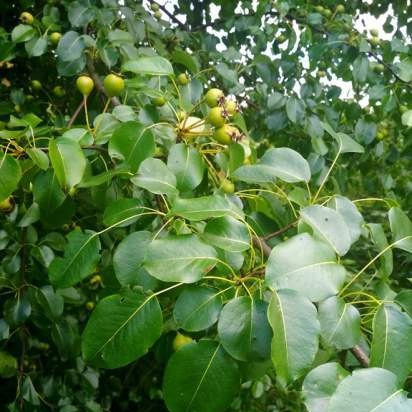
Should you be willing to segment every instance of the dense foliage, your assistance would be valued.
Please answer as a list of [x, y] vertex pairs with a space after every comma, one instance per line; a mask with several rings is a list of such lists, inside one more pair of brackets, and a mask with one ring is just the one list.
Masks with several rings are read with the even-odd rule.
[[[170, 4], [124, 0], [24, 0], [3, 2], [0, 20], [0, 374], [2, 411], [124, 411], [219, 412], [223, 411], [404, 412], [412, 411], [412, 298], [411, 283], [412, 223], [408, 215], [412, 209], [412, 106], [411, 1], [375, 1], [287, 0], [279, 1], [179, 0]], [[373, 17], [381, 17], [382, 27], [369, 27]]]

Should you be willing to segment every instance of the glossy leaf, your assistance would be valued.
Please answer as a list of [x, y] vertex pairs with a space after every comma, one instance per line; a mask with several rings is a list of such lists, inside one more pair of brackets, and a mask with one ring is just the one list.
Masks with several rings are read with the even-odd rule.
[[265, 279], [268, 286], [277, 289], [293, 289], [315, 302], [320, 301], [337, 293], [344, 282], [346, 274], [345, 268], [337, 263], [335, 254], [332, 248], [326, 243], [315, 239], [307, 233], [301, 233], [274, 247], [267, 262]]
[[272, 334], [270, 326], [267, 319], [267, 303], [261, 300], [252, 300], [250, 297], [245, 296], [230, 300], [224, 307], [219, 318], [218, 327], [218, 331], [219, 341], [227, 352], [236, 359], [242, 361], [256, 361], [261, 362], [270, 357], [270, 349]]
[[150, 158], [143, 161], [140, 166], [137, 174], [131, 180], [135, 185], [143, 188], [155, 194], [165, 194], [169, 196], [173, 196], [177, 193], [175, 176], [161, 160], [152, 158]]
[[123, 227], [128, 226], [132, 224], [138, 220], [145, 212], [149, 212], [141, 206], [143, 206], [141, 200], [137, 199], [125, 199], [118, 199], [109, 204], [106, 208], [103, 215], [103, 223], [107, 226], [114, 226]]
[[149, 57], [142, 57], [138, 59], [129, 61], [125, 63], [122, 67], [122, 71], [128, 71], [132, 72], [136, 74], [141, 74], [163, 76], [169, 76], [174, 74], [172, 66], [168, 60], [162, 57], [158, 56], [153, 56]]
[[116, 368], [126, 365], [144, 355], [160, 336], [162, 331], [162, 314], [160, 306], [155, 295], [147, 295], [135, 290], [124, 290], [117, 294], [105, 297], [98, 303], [87, 324], [82, 336], [82, 353], [85, 360], [107, 368]]
[[202, 237], [210, 244], [219, 248], [233, 252], [241, 252], [250, 248], [250, 236], [247, 228], [244, 223], [237, 220], [230, 216], [221, 217], [209, 220], [204, 230]]
[[139, 268], [142, 266], [148, 246], [152, 239], [151, 233], [147, 231], [141, 231], [132, 233], [122, 240], [116, 249], [113, 258], [113, 265], [117, 279], [121, 285], [127, 285], [136, 284], [138, 272]]
[[320, 331], [320, 327], [315, 306], [306, 298], [300, 295], [295, 291], [287, 289], [283, 289], [273, 293], [268, 308], [268, 319], [273, 331], [273, 336], [271, 348], [271, 356], [278, 379], [284, 385], [302, 376], [311, 365], [318, 350], [318, 340]]
[[391, 230], [393, 237], [394, 247], [404, 250], [408, 252], [412, 253], [412, 223], [406, 214], [399, 207], [394, 207], [390, 209], [388, 214]]
[[321, 336], [326, 343], [335, 347], [339, 350], [350, 349], [359, 343], [361, 336], [361, 321], [359, 312], [354, 306], [346, 302], [341, 298], [333, 296], [320, 303], [318, 308], [319, 314], [319, 319], [321, 327]]
[[0, 153], [0, 201], [6, 198], [16, 189], [19, 182], [21, 178], [22, 174], [21, 168], [17, 160], [10, 156], [4, 153]]
[[199, 286], [186, 288], [179, 296], [174, 306], [173, 315], [178, 327], [190, 332], [197, 332], [211, 327], [218, 320], [222, 305], [222, 292], [208, 287]]
[[180, 236], [170, 236], [166, 238], [153, 240], [148, 247], [145, 260], [144, 266], [149, 273], [154, 277], [165, 282], [175, 282], [192, 283], [199, 280], [209, 271], [215, 266], [217, 255], [215, 249], [203, 242], [194, 235], [182, 235]]
[[396, 375], [384, 369], [374, 368], [355, 370], [352, 375], [347, 377], [341, 381], [337, 388], [336, 392], [331, 397], [329, 405], [328, 412], [341, 412], [344, 410], [353, 410], [359, 412], [370, 412], [374, 411], [385, 412], [394, 412], [392, 411], [406, 412], [410, 410], [412, 406], [412, 400], [408, 400], [404, 391], [399, 388], [397, 381]]
[[370, 365], [373, 366], [387, 369], [394, 373], [398, 378], [399, 382], [403, 383], [412, 369], [412, 355], [409, 345], [412, 339], [412, 319], [408, 314], [401, 312], [397, 305], [390, 304], [382, 304], [376, 313], [373, 320], [373, 332], [371, 348]]
[[75, 141], [68, 138], [58, 138], [49, 142], [49, 154], [51, 162], [57, 178], [60, 184], [63, 188], [70, 189], [76, 185], [81, 181], [86, 168], [86, 159], [80, 145]]
[[142, 161], [154, 155], [155, 151], [155, 146], [154, 137], [152, 131], [140, 123], [133, 121], [122, 123], [116, 127], [109, 142], [109, 153], [111, 157], [123, 161], [125, 166], [129, 168], [131, 172], [136, 173]]
[[176, 175], [176, 185], [179, 190], [183, 192], [192, 190], [200, 184], [203, 178], [205, 167], [203, 160], [199, 153], [194, 149], [181, 143], [173, 146], [170, 150], [167, 162], [167, 167]]
[[304, 222], [313, 228], [315, 234], [330, 244], [337, 254], [341, 256], [347, 253], [351, 244], [351, 234], [348, 225], [341, 214], [330, 208], [318, 205], [311, 205], [301, 210], [301, 216]]
[[308, 373], [303, 382], [302, 391], [306, 406], [309, 412], [327, 412], [330, 400], [340, 382], [350, 373], [337, 363], [333, 362], [321, 365], [313, 369]]
[[185, 346], [171, 357], [166, 368], [163, 383], [164, 398], [168, 409], [172, 412], [185, 412], [189, 411], [204, 412], [220, 412], [227, 409], [240, 388], [240, 375], [236, 364], [225, 352], [218, 343], [208, 340], [202, 340], [197, 343], [193, 343]]
[[76, 230], [70, 233], [67, 237], [68, 242], [64, 252], [64, 257], [56, 257], [52, 262], [49, 268], [49, 280], [58, 288], [65, 288], [73, 285], [85, 278], [95, 271], [96, 266], [100, 259], [100, 242], [96, 233], [91, 231], [83, 232]]

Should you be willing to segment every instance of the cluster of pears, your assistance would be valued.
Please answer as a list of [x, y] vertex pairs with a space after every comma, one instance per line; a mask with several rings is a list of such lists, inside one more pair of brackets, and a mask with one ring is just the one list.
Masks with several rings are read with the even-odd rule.
[[[111, 97], [118, 96], [123, 90], [125, 86], [124, 79], [117, 75], [113, 74], [109, 74], [104, 78], [103, 83], [104, 88], [108, 96]], [[78, 89], [83, 96], [88, 96], [92, 91], [94, 87], [94, 82], [92, 78], [86, 75], [83, 75], [78, 77], [76, 81], [76, 85]]]
[[211, 88], [205, 95], [204, 100], [210, 109], [207, 118], [208, 123], [214, 127], [213, 139], [219, 143], [226, 145], [230, 144], [230, 143], [239, 141], [242, 139], [243, 135], [237, 128], [229, 123], [231, 117], [235, 115], [239, 110], [236, 101], [230, 99], [226, 99], [222, 90], [215, 88]]
[[380, 43], [379, 33], [378, 29], [370, 29], [369, 32], [371, 35], [371, 39], [370, 37], [369, 41], [372, 46], [378, 46]]

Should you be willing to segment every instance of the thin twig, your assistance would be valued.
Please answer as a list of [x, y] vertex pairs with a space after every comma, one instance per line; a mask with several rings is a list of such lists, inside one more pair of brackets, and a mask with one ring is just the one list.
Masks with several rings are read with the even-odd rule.
[[369, 358], [367, 355], [359, 345], [355, 345], [354, 347], [350, 349], [351, 352], [364, 368], [369, 366]]
[[80, 103], [71, 117], [67, 125], [67, 128], [71, 128], [71, 127], [76, 119], [83, 108], [84, 104], [84, 99], [82, 99]]
[[285, 232], [294, 226], [299, 222], [297, 221], [293, 221], [284, 227], [278, 230], [263, 237], [260, 238], [266, 241], [267, 240], [273, 239], [271, 238], [276, 237]]
[[155, 1], [151, 0], [149, 0], [150, 4], [156, 4], [158, 5], [160, 10], [161, 10], [174, 22], [182, 29], [186, 29], [186, 25], [178, 19], [171, 13], [162, 5]]

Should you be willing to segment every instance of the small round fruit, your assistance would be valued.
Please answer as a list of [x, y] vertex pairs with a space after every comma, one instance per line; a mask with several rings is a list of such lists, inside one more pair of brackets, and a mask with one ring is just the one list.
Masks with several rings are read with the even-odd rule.
[[404, 105], [401, 105], [399, 108], [399, 109], [402, 114], [406, 112], [407, 110], [408, 112], [408, 107]]
[[210, 124], [217, 128], [221, 127], [225, 124], [226, 120], [225, 116], [224, 115], [224, 111], [225, 110], [220, 107], [214, 107], [210, 109], [208, 116], [208, 120]]
[[217, 129], [213, 135], [213, 139], [217, 141], [219, 143], [227, 145], [231, 143], [232, 143], [233, 139], [240, 135], [240, 134], [237, 128], [233, 126], [225, 124], [221, 127]]
[[224, 95], [221, 89], [213, 88], [209, 90], [208, 91], [205, 96], [205, 100], [207, 105], [212, 108], [216, 107], [224, 98]]
[[103, 82], [105, 90], [106, 90], [107, 94], [111, 97], [119, 95], [123, 90], [125, 86], [125, 82], [124, 81], [121, 77], [114, 74], [110, 74], [105, 77]]
[[94, 309], [95, 305], [95, 303], [91, 301], [88, 301], [85, 306], [86, 306], [86, 309], [90, 311]]
[[53, 89], [53, 94], [57, 97], [63, 97], [66, 93], [64, 89], [62, 88], [64, 87], [59, 86], [55, 86]]
[[336, 9], [336, 13], [343, 13], [345, 12], [345, 8], [343, 4], [338, 4], [340, 5], [337, 5]]
[[378, 131], [376, 135], [377, 139], [379, 140], [383, 140], [385, 136], [382, 132], [383, 131]]
[[324, 12], [324, 8], [322, 6], [318, 5], [314, 7], [315, 11], [321, 14]]
[[189, 79], [187, 75], [184, 73], [182, 73], [177, 76], [177, 80], [178, 84], [184, 86], [188, 84], [189, 83]]
[[162, 96], [158, 96], [152, 99], [152, 104], [158, 107], [162, 107], [163, 106], [166, 104], [166, 99]]
[[31, 13], [27, 12], [22, 12], [20, 16], [20, 21], [25, 24], [31, 25], [33, 23], [34, 19], [33, 15]]
[[379, 30], [377, 29], [370, 29], [369, 31], [372, 36], [374, 37], [378, 37], [379, 35]]
[[329, 9], [324, 9], [323, 14], [326, 18], [330, 18], [332, 15], [332, 11]]
[[326, 72], [322, 70], [319, 70], [316, 74], [318, 78], [322, 78], [326, 76]]
[[0, 212], [3, 213], [10, 213], [14, 208], [15, 204], [14, 199], [10, 196], [0, 202]]
[[383, 73], [385, 68], [384, 65], [379, 63], [380, 64], [376, 64], [374, 67], [374, 71], [377, 73]]
[[100, 275], [95, 275], [90, 279], [89, 283], [92, 285], [100, 284], [102, 281], [102, 279]]
[[235, 115], [238, 111], [238, 106], [235, 100], [226, 100], [224, 107], [225, 111], [231, 116]]
[[91, 93], [94, 87], [94, 82], [91, 77], [87, 76], [79, 76], [76, 81], [76, 85], [78, 89], [82, 95], [87, 96]]
[[151, 10], [155, 12], [159, 10], [159, 5], [156, 3], [151, 3], [150, 8], [151, 6]]
[[159, 20], [161, 19], [162, 15], [160, 11], [159, 10], [155, 12], [154, 13], [154, 17]]
[[381, 42], [379, 38], [377, 37], [371, 37], [369, 40], [370, 44], [373, 46], [378, 46], [380, 43]]
[[38, 91], [42, 89], [42, 85], [40, 81], [36, 80], [32, 80], [31, 85], [33, 89], [34, 90]]
[[175, 337], [173, 341], [173, 348], [176, 352], [177, 351], [186, 345], [193, 342], [193, 340], [191, 337], [187, 336], [184, 335], [178, 332]]
[[282, 35], [279, 35], [276, 39], [279, 44], [280, 44], [286, 41], [287, 37], [285, 35], [281, 34]]
[[45, 351], [47, 351], [50, 347], [50, 345], [49, 344], [44, 342], [40, 342], [39, 345], [39, 349]]
[[225, 193], [230, 194], [234, 193], [235, 190], [235, 186], [233, 182], [228, 179], [224, 179], [221, 183], [220, 189]]
[[60, 32], [54, 32], [50, 34], [49, 38], [50, 42], [54, 45], [57, 45], [59, 43], [61, 36], [62, 36]]

